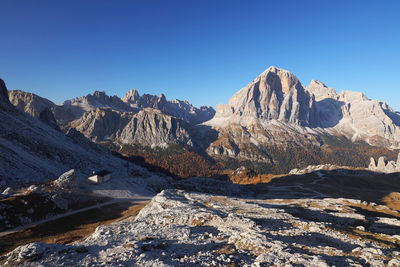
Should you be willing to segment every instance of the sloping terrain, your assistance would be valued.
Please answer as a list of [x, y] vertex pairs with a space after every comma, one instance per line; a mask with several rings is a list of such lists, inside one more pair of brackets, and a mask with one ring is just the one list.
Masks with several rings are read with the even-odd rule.
[[[170, 189], [162, 191], [140, 212], [134, 221], [124, 220], [108, 226], [99, 226], [94, 233], [85, 240], [65, 245], [33, 243], [16, 248], [2, 259], [2, 264], [9, 265], [35, 266], [39, 265], [52, 266], [58, 265], [71, 266], [75, 265], [86, 266], [183, 266], [187, 265], [196, 266], [281, 266], [285, 265], [302, 266], [398, 266], [400, 262], [400, 216], [399, 209], [388, 204], [389, 199], [395, 199], [395, 193], [387, 194], [394, 191], [400, 191], [398, 175], [381, 175], [372, 173], [347, 170], [321, 171], [301, 176], [292, 176], [277, 178], [270, 183], [247, 186], [234, 186], [226, 184], [226, 189], [236, 187], [229, 195], [216, 191], [211, 194], [190, 192], [187, 190], [204, 191], [215, 189], [216, 185], [208, 185], [200, 180], [181, 182], [180, 188], [185, 190]], [[218, 188], [224, 188], [221, 183]]]
[[86, 175], [90, 173], [94, 170], [105, 169], [120, 170], [124, 163], [123, 161], [111, 155], [110, 151], [85, 139], [84, 137], [73, 131], [66, 135], [61, 132], [54, 129], [48, 125], [20, 111], [8, 102], [7, 88], [1, 80], [3, 94], [0, 104], [0, 175], [2, 186], [18, 184], [20, 186], [34, 182], [44, 181], [57, 178], [61, 174], [70, 169], [77, 169], [80, 175]]

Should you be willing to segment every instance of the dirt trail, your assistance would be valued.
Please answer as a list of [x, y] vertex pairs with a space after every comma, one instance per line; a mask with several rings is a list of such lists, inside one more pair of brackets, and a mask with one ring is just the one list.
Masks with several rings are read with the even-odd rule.
[[56, 220], [61, 218], [79, 213], [93, 209], [99, 208], [105, 206], [121, 202], [132, 201], [139, 203], [143, 203], [148, 201], [152, 198], [144, 196], [140, 196], [140, 197], [135, 198], [115, 199], [102, 203], [87, 207], [76, 210], [71, 211], [38, 221], [28, 224], [11, 229], [5, 230], [7, 231], [0, 232], [0, 237], [1, 237], [21, 231], [34, 227], [41, 224]]

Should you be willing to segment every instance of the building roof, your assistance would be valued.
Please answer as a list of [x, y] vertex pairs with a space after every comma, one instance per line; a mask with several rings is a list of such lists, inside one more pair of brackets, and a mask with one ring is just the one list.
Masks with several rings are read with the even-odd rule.
[[112, 173], [109, 171], [104, 169], [104, 170], [99, 171], [95, 172], [89, 176], [99, 175], [100, 176], [107, 176], [105, 175]]

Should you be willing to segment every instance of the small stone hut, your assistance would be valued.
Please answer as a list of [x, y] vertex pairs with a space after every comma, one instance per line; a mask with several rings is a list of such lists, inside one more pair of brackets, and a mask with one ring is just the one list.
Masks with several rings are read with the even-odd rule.
[[111, 179], [111, 172], [107, 170], [101, 170], [103, 171], [93, 172], [94, 173], [89, 176], [88, 175], [87, 179], [89, 182], [97, 184], [101, 184]]

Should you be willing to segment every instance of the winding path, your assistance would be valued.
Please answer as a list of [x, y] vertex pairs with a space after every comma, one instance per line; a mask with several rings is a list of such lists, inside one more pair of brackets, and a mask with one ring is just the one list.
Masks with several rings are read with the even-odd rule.
[[151, 197], [145, 196], [138, 196], [138, 197], [115, 199], [102, 203], [79, 209], [66, 212], [52, 217], [37, 221], [24, 225], [1, 232], [0, 233], [0, 237], [1, 237], [18, 232], [24, 230], [34, 227], [38, 225], [59, 219], [68, 216], [93, 209], [98, 208], [109, 205], [122, 202], [131, 201], [139, 203], [143, 203], [148, 201], [151, 200]]

